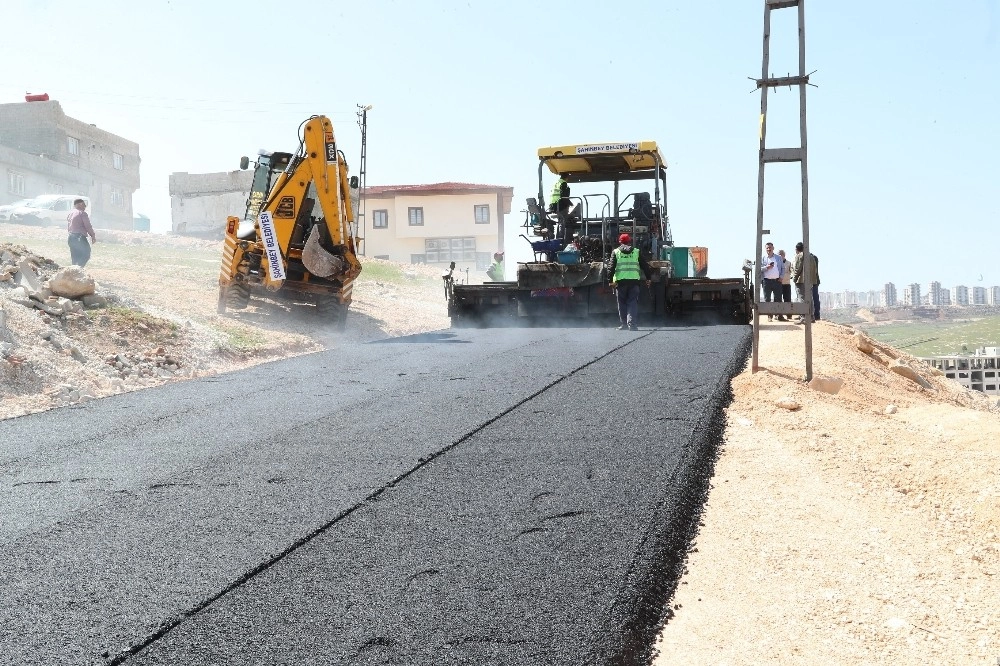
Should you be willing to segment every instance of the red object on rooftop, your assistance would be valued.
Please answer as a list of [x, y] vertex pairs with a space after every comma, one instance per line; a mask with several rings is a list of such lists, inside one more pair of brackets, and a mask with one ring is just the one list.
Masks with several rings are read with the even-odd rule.
[[49, 95], [46, 93], [36, 94], [26, 93], [25, 97], [25, 101], [28, 102], [49, 101]]

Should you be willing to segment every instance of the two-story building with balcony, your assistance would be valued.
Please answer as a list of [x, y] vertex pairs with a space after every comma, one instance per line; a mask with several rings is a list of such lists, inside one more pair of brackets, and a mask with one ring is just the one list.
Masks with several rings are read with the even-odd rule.
[[58, 101], [50, 100], [19, 103], [0, 104], [0, 170], [7, 174], [7, 188], [0, 188], [0, 203], [8, 203], [45, 194], [77, 194], [90, 198], [89, 212], [96, 228], [132, 230], [134, 224], [133, 195], [140, 185], [139, 171], [140, 161], [138, 144], [88, 123], [67, 116]]
[[504, 186], [446, 182], [433, 184], [370, 186], [365, 189], [365, 213], [360, 234], [364, 239], [362, 250], [365, 256], [405, 263], [422, 263], [439, 265], [445, 270], [453, 260], [457, 270], [485, 271], [489, 267], [494, 251], [503, 251], [506, 216], [510, 215], [513, 187]]

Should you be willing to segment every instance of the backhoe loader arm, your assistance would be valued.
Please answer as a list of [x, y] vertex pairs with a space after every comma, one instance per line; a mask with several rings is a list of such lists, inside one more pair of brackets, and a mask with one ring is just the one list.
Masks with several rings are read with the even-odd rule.
[[316, 303], [318, 312], [343, 326], [352, 299], [353, 283], [362, 270], [357, 251], [354, 204], [346, 159], [337, 147], [332, 124], [326, 116], [313, 116], [299, 126], [299, 148], [296, 153], [262, 153], [257, 163], [253, 188], [247, 206], [246, 224], [253, 223], [253, 229], [241, 229], [239, 217], [228, 217], [220, 278], [220, 310], [246, 308], [252, 292], [263, 292], [300, 299], [304, 296]]
[[300, 210], [309, 190], [310, 184], [314, 185], [316, 200], [322, 211], [327, 237], [322, 244], [346, 261], [343, 273], [353, 279], [360, 273], [361, 266], [356, 254], [356, 240], [353, 235], [354, 216], [350, 198], [350, 188], [347, 162], [337, 147], [332, 123], [324, 116], [315, 116], [303, 123], [301, 148], [277, 179], [261, 211], [270, 212], [283, 256], [287, 256]]

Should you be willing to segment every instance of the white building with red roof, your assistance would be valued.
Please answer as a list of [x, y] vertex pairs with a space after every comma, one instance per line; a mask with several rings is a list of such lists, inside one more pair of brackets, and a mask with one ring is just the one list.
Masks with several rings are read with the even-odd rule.
[[457, 270], [485, 271], [489, 267], [494, 252], [504, 251], [504, 233], [511, 207], [513, 187], [452, 182], [429, 184], [368, 186], [364, 193], [364, 214], [359, 235], [363, 237], [362, 252], [366, 257], [381, 258], [404, 263], [424, 263], [441, 266], [445, 270], [453, 260]]

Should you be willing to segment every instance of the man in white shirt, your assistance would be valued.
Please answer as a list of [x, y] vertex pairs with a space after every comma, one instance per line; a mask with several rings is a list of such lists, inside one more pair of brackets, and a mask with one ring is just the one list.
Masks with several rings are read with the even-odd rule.
[[[768, 242], [765, 246], [765, 254], [761, 259], [760, 263], [764, 297], [764, 302], [771, 302], [773, 296], [776, 302], [781, 302], [781, 293], [780, 278], [782, 271], [782, 260], [780, 256], [775, 254], [773, 243]], [[768, 314], [768, 321], [772, 321], [773, 316]]]

